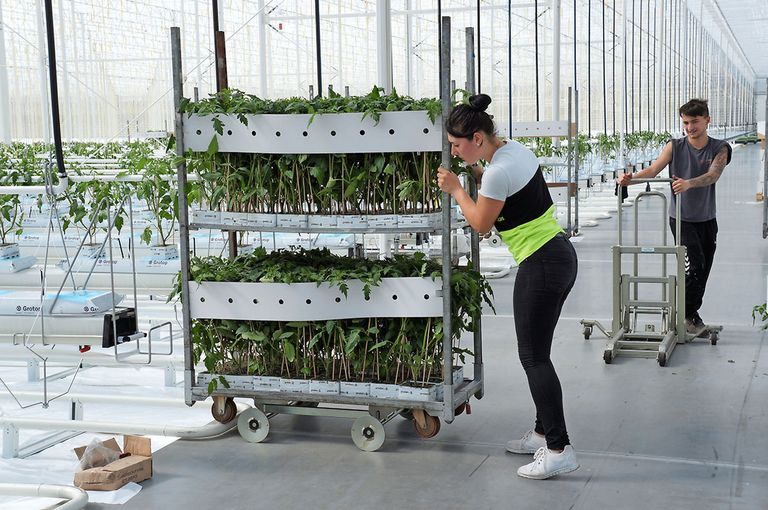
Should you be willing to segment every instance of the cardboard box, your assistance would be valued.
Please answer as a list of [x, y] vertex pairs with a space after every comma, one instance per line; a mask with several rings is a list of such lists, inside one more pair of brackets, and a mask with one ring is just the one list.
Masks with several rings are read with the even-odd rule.
[[[151, 443], [149, 438], [139, 436], [125, 435], [124, 440], [124, 446], [122, 451], [114, 438], [101, 442], [104, 446], [120, 453], [130, 453], [130, 455], [117, 460], [100, 467], [96, 467], [76, 472], [74, 479], [74, 485], [85, 490], [115, 490], [130, 482], [139, 482], [152, 478], [152, 462]], [[74, 449], [79, 460], [83, 455], [87, 446]]]

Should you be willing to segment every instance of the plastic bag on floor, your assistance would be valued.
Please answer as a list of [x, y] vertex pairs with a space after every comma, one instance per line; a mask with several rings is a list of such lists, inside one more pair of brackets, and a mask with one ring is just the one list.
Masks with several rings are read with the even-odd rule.
[[104, 466], [119, 459], [120, 455], [120, 452], [107, 447], [98, 439], [93, 439], [87, 447], [80, 460], [80, 466], [81, 470]]

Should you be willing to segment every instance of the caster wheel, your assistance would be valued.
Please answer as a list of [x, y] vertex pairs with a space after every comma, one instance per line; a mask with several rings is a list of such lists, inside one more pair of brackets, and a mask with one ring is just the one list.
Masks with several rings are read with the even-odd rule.
[[454, 416], [458, 416], [464, 413], [466, 409], [466, 403], [462, 403], [456, 408], [454, 412]]
[[603, 358], [605, 363], [607, 364], [611, 364], [613, 360], [613, 352], [610, 350], [605, 350], [604, 353]]
[[226, 398], [222, 412], [220, 413], [217, 412], [217, 407], [215, 403], [212, 405], [211, 410], [212, 415], [215, 420], [221, 423], [227, 423], [233, 420], [237, 414], [237, 408], [235, 403], [232, 398]]
[[405, 409], [401, 411], [400, 410], [399, 414], [401, 417], [407, 420], [412, 421], [415, 419], [413, 413], [414, 412], [410, 409]]
[[590, 337], [592, 332], [592, 327], [590, 326], [585, 326], [584, 329], [583, 333], [585, 340], [589, 340]]
[[270, 425], [267, 417], [259, 408], [251, 408], [240, 414], [237, 424], [238, 430], [242, 438], [248, 442], [257, 443], [261, 442], [268, 436]]
[[421, 427], [418, 420], [413, 421], [416, 432], [418, 436], [424, 439], [432, 438], [437, 435], [440, 430], [441, 424], [439, 418], [428, 415], [427, 416], [425, 412], [425, 426]]
[[666, 353], [659, 352], [657, 359], [659, 366], [663, 367], [666, 366], [667, 358]]
[[380, 421], [368, 415], [357, 418], [353, 423], [351, 431], [352, 440], [360, 450], [370, 452], [378, 450], [384, 442], [385, 438], [385, 433], [384, 428]]
[[711, 345], [716, 345], [719, 339], [719, 337], [718, 333], [714, 332], [710, 334], [710, 341]]

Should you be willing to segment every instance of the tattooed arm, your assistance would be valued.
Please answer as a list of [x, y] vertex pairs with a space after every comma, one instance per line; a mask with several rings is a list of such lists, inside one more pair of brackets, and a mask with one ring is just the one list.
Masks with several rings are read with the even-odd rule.
[[672, 187], [675, 193], [679, 194], [692, 188], [705, 187], [715, 183], [720, 178], [727, 163], [728, 151], [728, 147], [723, 147], [718, 153], [710, 165], [708, 172], [700, 176], [686, 180], [677, 177], [673, 177], [674, 181]]

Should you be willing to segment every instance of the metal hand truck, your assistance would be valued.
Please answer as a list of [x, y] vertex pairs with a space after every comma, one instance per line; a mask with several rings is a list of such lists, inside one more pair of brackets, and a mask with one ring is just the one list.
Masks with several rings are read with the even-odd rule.
[[[722, 326], [707, 325], [697, 334], [687, 333], [684, 314], [685, 302], [685, 269], [686, 247], [680, 244], [680, 221], [676, 222], [676, 245], [667, 245], [667, 194], [657, 191], [643, 191], [637, 195], [636, 201], [645, 196], [661, 198], [663, 204], [661, 225], [664, 243], [659, 246], [641, 246], [639, 240], [638, 207], [634, 207], [634, 245], [623, 245], [621, 193], [617, 193], [618, 207], [618, 244], [612, 247], [613, 269], [612, 279], [613, 301], [613, 316], [611, 330], [607, 330], [598, 320], [582, 319], [584, 339], [589, 339], [595, 326], [609, 338], [603, 356], [605, 363], [610, 364], [617, 355], [656, 358], [660, 366], [666, 365], [676, 345], [688, 342], [698, 337], [708, 336], [712, 345], [717, 343]], [[640, 255], [662, 255], [662, 268], [660, 276], [640, 276], [638, 269]], [[639, 300], [639, 284], [655, 284], [661, 286], [661, 300]], [[659, 316], [661, 325], [657, 332], [654, 324], [647, 324], [641, 332], [637, 330], [638, 318], [642, 315]], [[633, 274], [622, 273], [622, 258], [624, 254], [633, 254]], [[667, 269], [667, 255], [676, 255], [676, 273], [670, 273]], [[632, 183], [655, 182], [671, 183], [673, 179], [654, 179], [634, 179]], [[681, 200], [679, 195], [676, 204], [676, 217], [681, 218]]]

